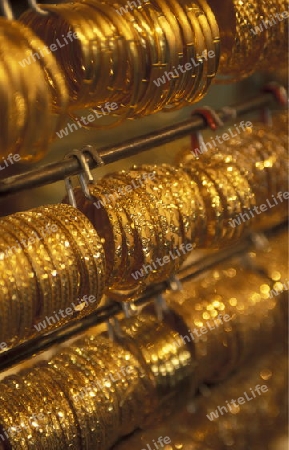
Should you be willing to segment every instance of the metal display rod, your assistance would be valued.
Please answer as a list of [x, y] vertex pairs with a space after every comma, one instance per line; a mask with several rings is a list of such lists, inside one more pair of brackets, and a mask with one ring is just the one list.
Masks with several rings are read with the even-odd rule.
[[[113, 147], [105, 147], [98, 150], [99, 155], [105, 164], [109, 164], [128, 157], [132, 156], [177, 139], [199, 130], [203, 130], [207, 128], [208, 124], [204, 117], [199, 114], [197, 109], [190, 119], [177, 124], [140, 137], [128, 140], [121, 144]], [[0, 198], [6, 196], [25, 190], [51, 184], [64, 179], [67, 177], [80, 174], [83, 170], [77, 158], [67, 158], [54, 163], [47, 164], [36, 169], [28, 171], [18, 175], [8, 177], [0, 181]], [[238, 117], [256, 110], [268, 107], [276, 96], [276, 85], [274, 89], [269, 88], [268, 90], [242, 103], [229, 107], [223, 108], [216, 113], [224, 124]], [[86, 159], [90, 169], [96, 168], [98, 164], [92, 156], [87, 154]]]
[[[111, 303], [98, 308], [95, 312], [79, 320], [55, 330], [48, 334], [28, 341], [0, 355], [0, 372], [6, 370], [19, 363], [52, 347], [53, 345], [62, 343], [68, 339], [97, 325], [108, 321], [122, 311], [122, 304], [118, 302], [111, 302]], [[284, 221], [272, 227], [262, 230], [258, 233], [250, 233], [234, 246], [225, 249], [208, 256], [201, 258], [182, 269], [177, 275], [177, 281], [183, 282], [190, 279], [194, 279], [206, 271], [215, 267], [219, 264], [235, 257], [243, 255], [263, 242], [267, 238], [277, 235], [288, 228], [288, 222], [286, 218]], [[167, 289], [171, 289], [171, 284], [165, 281], [152, 286], [147, 289], [141, 297], [134, 302], [135, 306], [141, 306], [152, 303], [152, 300], [161, 294]], [[255, 270], [264, 274], [263, 269], [256, 267]]]

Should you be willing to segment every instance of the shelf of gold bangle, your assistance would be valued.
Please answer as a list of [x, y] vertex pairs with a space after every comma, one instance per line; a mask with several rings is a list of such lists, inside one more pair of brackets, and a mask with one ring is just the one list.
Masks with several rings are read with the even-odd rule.
[[92, 225], [84, 215], [70, 206], [64, 204], [41, 207], [33, 210], [15, 214], [1, 219], [2, 236], [1, 242], [2, 288], [0, 296], [1, 320], [1, 338], [9, 346], [15, 346], [26, 339], [51, 330], [66, 324], [70, 319], [79, 318], [94, 311], [98, 305], [104, 290], [106, 271], [104, 252], [101, 240]]
[[[166, 280], [176, 272], [189, 253], [179, 250], [190, 244], [192, 248], [223, 246], [242, 236], [245, 230], [256, 225], [259, 212], [253, 213], [258, 205], [270, 213], [286, 214], [286, 164], [288, 158], [286, 148], [268, 126], [256, 124], [235, 136], [219, 149], [213, 150], [211, 155], [204, 155], [204, 160], [184, 157], [184, 163], [174, 168], [167, 165], [134, 167], [131, 171], [111, 174], [89, 188], [96, 201], [89, 201], [78, 191], [79, 208], [93, 221], [92, 225], [83, 214], [70, 206], [56, 205], [16, 214], [1, 220], [8, 242], [15, 240], [18, 250], [15, 255], [7, 248], [2, 250], [2, 261], [9, 254], [10, 259], [2, 282], [3, 288], [1, 307], [2, 312], [3, 336], [13, 345], [26, 337], [35, 335], [40, 323], [49, 316], [48, 324], [44, 322], [44, 329], [48, 331], [67, 322], [56, 316], [50, 322], [51, 314], [69, 307], [73, 300], [93, 295], [95, 302], [91, 305], [82, 303], [71, 315], [79, 318], [95, 310], [105, 289], [111, 297], [128, 301], [139, 296], [149, 284]], [[29, 293], [29, 307], [25, 308], [22, 289], [26, 282]], [[22, 257], [24, 252], [23, 264], [17, 270], [18, 280], [11, 273]], [[42, 235], [41, 229], [57, 224], [55, 231]], [[114, 193], [131, 187], [127, 195], [118, 195], [118, 202]], [[135, 188], [136, 179], [147, 180]], [[244, 151], [244, 146], [254, 157], [248, 158]], [[105, 264], [109, 266], [110, 274], [106, 273]], [[9, 329], [9, 321], [13, 318], [13, 326]], [[226, 156], [232, 151], [235, 157]], [[5, 300], [12, 293], [12, 300]]]
[[[280, 436], [286, 435], [287, 410], [286, 381], [288, 374], [286, 353], [278, 348], [261, 358], [236, 373], [229, 379], [215, 387], [204, 387], [197, 399], [189, 398], [189, 406], [178, 411], [173, 416], [154, 424], [146, 430], [139, 430], [121, 441], [115, 446], [115, 450], [138, 450], [147, 442], [152, 448], [155, 442], [157, 446], [167, 443], [171, 450], [177, 450], [181, 448], [185, 450], [220, 450], [233, 443], [234, 449], [239, 450], [256, 447], [263, 448], [267, 445], [277, 448], [277, 442], [283, 441]], [[252, 425], [252, 417], [257, 418]], [[276, 413], [278, 417], [278, 425], [276, 421]], [[214, 416], [220, 412], [219, 417]]]
[[[272, 240], [272, 247], [267, 256], [264, 252], [256, 257], [251, 251], [250, 256], [255, 262], [267, 265], [274, 278], [274, 282], [252, 266], [248, 269], [241, 269], [238, 261], [222, 264], [210, 271], [198, 281], [185, 281], [181, 292], [167, 292], [165, 296], [170, 308], [174, 309], [182, 321], [182, 326], [168, 320], [166, 315], [162, 323], [146, 311], [138, 317], [121, 320], [122, 335], [113, 342], [104, 335], [91, 334], [58, 351], [48, 362], [41, 362], [17, 375], [11, 376], [1, 382], [0, 401], [4, 405], [0, 409], [1, 424], [6, 430], [13, 428], [20, 431], [8, 434], [8, 440], [13, 446], [21, 445], [27, 448], [43, 445], [64, 450], [70, 444], [76, 449], [95, 445], [100, 449], [108, 448], [121, 437], [147, 424], [148, 415], [154, 417], [159, 408], [164, 406], [166, 411], [175, 410], [179, 399], [191, 397], [190, 389], [204, 382], [216, 383], [225, 378], [245, 361], [264, 352], [275, 344], [282, 342], [286, 334], [287, 317], [286, 296], [270, 296], [270, 290], [287, 272], [284, 244], [287, 237], [285, 233]], [[182, 388], [187, 395], [180, 395]]]
[[[44, 43], [26, 26], [18, 22], [1, 18], [0, 42], [1, 64], [1, 92], [2, 122], [0, 148], [0, 154], [5, 157], [11, 152], [18, 155], [18, 160], [24, 161], [36, 161], [42, 158], [47, 151], [47, 147], [57, 128], [61, 125], [66, 109], [68, 94], [63, 76], [53, 56], [49, 53], [43, 52], [46, 48]], [[28, 59], [22, 58], [36, 51], [44, 55], [33, 63], [33, 74], [29, 69], [30, 55]], [[15, 117], [12, 126], [11, 117]], [[55, 112], [59, 114], [56, 119]]]
[[[258, 0], [244, 3], [237, 0], [230, 0], [231, 5], [222, 5], [224, 9], [220, 8], [218, 3], [214, 0], [209, 1], [222, 29], [221, 37], [228, 45], [232, 35], [234, 36], [234, 44], [230, 44], [230, 51], [225, 51], [221, 56], [220, 65], [216, 82], [230, 83], [249, 76], [255, 71], [269, 68], [269, 60], [271, 66], [276, 60], [276, 64], [286, 66], [284, 55], [287, 55], [287, 20], [284, 20], [283, 13], [288, 17], [286, 2], [278, 2]], [[229, 28], [228, 25], [224, 24], [225, 10], [227, 19], [228, 15], [235, 16], [235, 24], [231, 24], [231, 29], [224, 32], [224, 27]], [[232, 15], [232, 6], [235, 12]]]
[[[186, 333], [182, 330], [182, 341], [191, 346], [197, 366], [195, 370], [198, 382], [212, 382], [222, 378], [226, 378], [230, 372], [249, 358], [254, 351], [263, 352], [276, 340], [282, 340], [286, 333], [287, 324], [283, 318], [289, 316], [285, 298], [275, 298], [271, 295], [273, 283], [272, 278], [251, 271], [236, 269], [234, 264], [226, 264], [225, 270], [221, 267], [211, 271], [197, 283], [183, 282], [183, 291], [177, 296], [169, 291], [164, 297], [171, 308], [176, 311], [187, 325]], [[277, 267], [276, 261], [285, 262], [284, 253], [280, 260], [271, 250], [270, 257]], [[279, 250], [286, 239], [286, 234], [278, 242]], [[281, 274], [276, 271], [274, 275], [280, 280]], [[263, 259], [263, 253], [258, 260], [261, 264]], [[213, 357], [218, 354], [218, 358]], [[275, 287], [279, 286], [276, 282]]]
[[[55, 36], [65, 33], [78, 33], [77, 37], [61, 49], [55, 55], [68, 80], [70, 95], [70, 115], [75, 116], [75, 110], [87, 107], [97, 108], [97, 105], [110, 101], [119, 105], [111, 122], [116, 124], [126, 118], [132, 118], [155, 112], [167, 107], [171, 110], [199, 100], [204, 96], [217, 70], [220, 53], [219, 48], [219, 29], [213, 13], [207, 3], [201, 0], [196, 5], [186, 4], [180, 6], [173, 0], [168, 4], [162, 0], [153, 0], [129, 11], [124, 15], [114, 13], [123, 8], [122, 2], [83, 0], [78, 3], [63, 3], [59, 5], [41, 5], [52, 14], [45, 16], [36, 15], [32, 10], [23, 14], [21, 20], [29, 25], [44, 41], [49, 46], [53, 44]], [[100, 127], [98, 123], [90, 123], [88, 127]], [[186, 70], [179, 69], [186, 66]]]

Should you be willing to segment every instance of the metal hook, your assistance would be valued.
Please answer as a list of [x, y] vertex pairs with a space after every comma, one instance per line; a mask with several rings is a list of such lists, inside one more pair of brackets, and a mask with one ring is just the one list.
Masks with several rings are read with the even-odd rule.
[[[286, 90], [285, 87], [275, 82], [271, 82], [266, 85], [262, 90], [264, 92], [268, 92], [272, 94], [277, 102], [282, 106], [284, 107], [284, 106], [288, 105], [288, 95]], [[272, 111], [270, 107], [267, 106], [261, 109], [261, 120], [267, 125], [271, 127], [272, 127], [273, 124]]]
[[250, 234], [250, 238], [254, 245], [257, 250], [261, 250], [265, 251], [269, 249], [270, 245], [268, 240], [264, 233], [260, 232], [254, 232]]
[[169, 288], [174, 292], [178, 292], [183, 290], [183, 285], [179, 279], [176, 275], [173, 275], [168, 281]]
[[220, 112], [223, 112], [225, 115], [224, 122], [227, 122], [232, 120], [236, 120], [237, 118], [237, 110], [229, 106], [225, 106], [220, 109]]
[[164, 317], [164, 313], [169, 311], [169, 309], [165, 299], [163, 296], [163, 294], [158, 294], [154, 300], [154, 302], [155, 310], [157, 318], [159, 321], [163, 321]]
[[[212, 108], [208, 106], [204, 106], [204, 107], [197, 109], [192, 112], [192, 116], [197, 115], [201, 115], [205, 121], [207, 125], [212, 131], [216, 131], [220, 127], [224, 126], [224, 123], [216, 111]], [[191, 135], [191, 152], [198, 157], [197, 150], [199, 150], [201, 154], [203, 152], [200, 151], [201, 147], [206, 148], [203, 136], [201, 131], [197, 131]]]
[[72, 184], [71, 179], [72, 178], [68, 177], [64, 179], [66, 189], [68, 197], [69, 203], [75, 208], [77, 208], [77, 204], [75, 198]]
[[8, 0], [1, 0], [1, 7], [4, 15], [6, 19], [10, 20], [14, 20], [14, 16], [11, 5], [10, 4]]
[[203, 106], [205, 107], [199, 108], [197, 109], [192, 112], [192, 116], [195, 115], [201, 115], [203, 119], [205, 119], [207, 126], [211, 128], [214, 131], [223, 126], [224, 124], [223, 120], [221, 119], [219, 115], [212, 107], [208, 106]]
[[31, 9], [32, 9], [37, 13], [44, 16], [49, 14], [48, 11], [46, 11], [39, 7], [39, 5], [38, 5], [36, 0], [28, 0], [28, 3]]
[[264, 107], [261, 111], [261, 119], [264, 124], [270, 127], [272, 127], [273, 123], [273, 120], [272, 113], [271, 109], [267, 106], [268, 107]]
[[288, 96], [286, 88], [280, 84], [276, 82], [269, 82], [262, 90], [262, 92], [265, 92], [272, 93], [275, 98], [275, 99], [280, 105], [284, 107], [288, 105]]
[[[94, 160], [98, 167], [101, 166], [103, 166], [105, 164], [103, 160], [96, 149], [91, 145], [86, 145], [82, 150], [83, 154], [85, 152], [89, 153], [93, 160]], [[89, 167], [88, 168], [89, 170]]]
[[[88, 185], [94, 182], [94, 178], [92, 174], [89, 166], [87, 162], [84, 153], [88, 152], [99, 167], [105, 164], [95, 148], [89, 145], [88, 145], [81, 150], [76, 149], [71, 152], [65, 156], [65, 159], [73, 157], [77, 158], [79, 163], [82, 168], [82, 172], [78, 176], [81, 187], [85, 197], [92, 201], [94, 199], [91, 197]], [[70, 204], [76, 208], [77, 208], [77, 204], [75, 198], [72, 184], [71, 179], [72, 178], [68, 177], [64, 180]]]
[[129, 318], [135, 316], [139, 314], [139, 308], [138, 308], [133, 304], [135, 303], [129, 302], [122, 302], [122, 309], [124, 314], [126, 318]]
[[107, 330], [109, 339], [113, 342], [115, 342], [119, 340], [121, 337], [122, 339], [124, 335], [120, 325], [119, 321], [117, 317], [113, 317], [109, 319], [108, 319], [106, 323], [107, 325]]

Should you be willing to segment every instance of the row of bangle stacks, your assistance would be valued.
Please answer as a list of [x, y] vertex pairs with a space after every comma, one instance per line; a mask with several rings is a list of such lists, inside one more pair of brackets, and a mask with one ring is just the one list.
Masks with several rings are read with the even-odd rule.
[[[1, 118], [0, 132], [0, 156], [7, 157], [10, 153], [19, 155], [21, 163], [40, 161], [46, 154], [52, 141], [67, 136], [63, 127], [68, 115], [74, 120], [68, 130], [110, 128], [123, 122], [161, 111], [170, 112], [200, 101], [207, 93], [212, 83], [230, 83], [244, 79], [257, 71], [281, 71], [288, 68], [288, 10], [287, 0], [252, 0], [248, 3], [240, 0], [197, 0], [168, 1], [160, 0], [126, 2], [126, 0], [79, 0], [74, 2], [64, 1], [55, 5], [40, 5], [45, 15], [33, 10], [26, 11], [18, 21], [0, 18], [0, 50], [3, 61], [1, 68], [0, 91]], [[17, 117], [11, 126], [11, 117]]]
[[[271, 126], [256, 122], [225, 143], [211, 148], [188, 149], [179, 153], [174, 165], [143, 165], [109, 175], [88, 186], [89, 193], [77, 188], [73, 192], [77, 208], [72, 207], [67, 196], [60, 205], [44, 206], [0, 219], [0, 362], [33, 339], [49, 339], [50, 334], [97, 314], [103, 303], [121, 302], [128, 318], [121, 314], [114, 321], [113, 335], [96, 327], [51, 350], [37, 362], [25, 362], [0, 380], [0, 450], [161, 450], [277, 450], [276, 438], [282, 439], [286, 426], [286, 342], [288, 318], [287, 294], [288, 282], [287, 234], [283, 231], [267, 240], [259, 231], [282, 222], [288, 217], [288, 119], [286, 114], [277, 114]], [[22, 163], [39, 161], [61, 133], [68, 115], [74, 121], [74, 128], [108, 129], [121, 123], [161, 111], [170, 112], [200, 101], [213, 83], [230, 83], [244, 79], [257, 71], [286, 70], [288, 65], [288, 6], [286, 0], [222, 0], [166, 1], [80, 0], [76, 2], [64, 1], [57, 5], [40, 5], [47, 15], [30, 10], [16, 20], [0, 19], [1, 85], [0, 157], [18, 153]], [[162, 296], [162, 318], [153, 307], [154, 299], [139, 309], [134, 303], [151, 285], [170, 280], [199, 251], [219, 251], [249, 237], [263, 248], [252, 246], [250, 251], [182, 283], [182, 290], [168, 289]], [[90, 113], [85, 121], [83, 110]]]
[[[270, 240], [266, 252], [252, 251], [242, 258], [225, 263], [206, 273], [197, 280], [184, 282], [181, 292], [168, 291], [164, 295], [168, 308], [162, 320], [157, 319], [151, 307], [146, 307], [135, 317], [120, 318], [113, 342], [106, 333], [91, 332], [57, 350], [49, 359], [3, 379], [0, 390], [0, 443], [4, 449], [109, 449], [113, 446], [134, 449], [156, 447], [195, 449], [254, 448], [256, 440], [264, 449], [264, 442], [283, 432], [286, 420], [285, 391], [285, 344], [288, 316], [286, 299], [288, 274], [285, 233]], [[172, 277], [194, 249], [220, 249], [269, 224], [282, 222], [288, 215], [287, 173], [288, 169], [286, 114], [282, 113], [273, 118], [273, 127], [257, 122], [220, 147], [201, 155], [190, 149], [179, 154], [175, 165], [142, 166], [109, 175], [91, 185], [89, 198], [77, 187], [74, 193], [79, 210], [72, 207], [65, 198], [63, 204], [41, 207], [1, 219], [0, 259], [1, 287], [0, 298], [1, 342], [5, 343], [4, 351], [96, 311], [103, 295], [111, 300], [131, 302], [142, 294], [149, 285]], [[253, 413], [256, 420], [253, 427], [246, 429]], [[116, 443], [138, 429], [143, 429], [121, 443]], [[231, 403], [231, 396], [239, 399]], [[169, 443], [158, 439], [163, 436]], [[127, 187], [125, 195], [120, 194]]]
[[224, 263], [204, 274], [198, 280], [184, 282], [182, 291], [165, 293], [168, 309], [161, 323], [155, 316], [150, 306], [144, 308], [138, 316], [120, 319], [120, 331], [113, 342], [105, 333], [90, 332], [57, 350], [53, 356], [4, 379], [0, 384], [0, 408], [1, 438], [3, 448], [22, 449], [110, 449], [119, 439], [136, 432], [116, 445], [117, 449], [154, 449], [154, 443], [161, 437], [169, 439], [168, 449], [221, 450], [225, 448], [243, 449], [264, 448], [270, 438], [284, 434], [286, 423], [286, 342], [288, 317], [286, 282], [288, 270], [284, 247], [287, 241], [287, 232], [272, 239], [266, 252], [250, 252], [245, 259], [237, 259]]

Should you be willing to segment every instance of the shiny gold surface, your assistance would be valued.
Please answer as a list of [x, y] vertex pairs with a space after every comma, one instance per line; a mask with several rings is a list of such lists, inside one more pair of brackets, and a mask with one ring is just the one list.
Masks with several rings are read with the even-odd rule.
[[[254, 263], [250, 268], [240, 269], [240, 261], [234, 260], [206, 273], [199, 280], [185, 282], [182, 291], [166, 294], [169, 306], [180, 318], [174, 322], [173, 316], [165, 314], [165, 320], [160, 322], [146, 310], [137, 317], [125, 318], [120, 321], [122, 333], [112, 341], [105, 335], [89, 334], [61, 349], [47, 362], [39, 362], [34, 366], [4, 379], [0, 384], [0, 423], [7, 432], [11, 448], [28, 449], [108, 449], [120, 438], [139, 428], [145, 430], [120, 444], [132, 449], [150, 437], [170, 436], [172, 448], [201, 450], [205, 444], [210, 449], [222, 449], [231, 442], [240, 450], [264, 441], [263, 427], [266, 422], [266, 439], [281, 432], [285, 421], [285, 360], [283, 348], [287, 333], [288, 311], [285, 295], [270, 297], [269, 291], [277, 278], [277, 267], [281, 267], [279, 275], [283, 277], [288, 255], [282, 252], [287, 237], [285, 233], [272, 242], [272, 248], [256, 256], [249, 254]], [[238, 398], [258, 384], [267, 386], [269, 390], [211, 421], [206, 416], [233, 398]], [[189, 327], [195, 338], [187, 341], [184, 337]], [[270, 268], [270, 278], [264, 273], [266, 267]], [[255, 418], [253, 427], [249, 426], [253, 413]], [[216, 385], [210, 388], [205, 386], [205, 382]], [[229, 380], [219, 383], [230, 375]]]
[[[55, 37], [70, 30], [78, 33], [79, 39], [74, 40], [68, 45], [54, 53], [66, 77], [70, 94], [70, 109], [72, 117], [75, 117], [75, 111], [87, 108], [98, 110], [108, 101], [117, 103], [118, 107], [108, 120], [110, 125], [119, 123], [125, 119], [139, 117], [165, 109], [170, 111], [200, 100], [206, 93], [217, 70], [220, 54], [220, 45], [219, 28], [214, 15], [206, 2], [201, 0], [194, 4], [185, 1], [181, 6], [173, 0], [168, 3], [161, 0], [146, 1], [129, 9], [124, 1], [108, 1], [83, 0], [79, 2], [71, 2], [58, 5], [46, 5], [42, 7], [51, 13], [47, 16], [40, 16], [31, 11], [22, 15], [21, 20], [30, 26], [39, 37], [49, 46], [54, 42]], [[94, 121], [86, 126], [93, 128], [102, 127], [101, 121]], [[163, 78], [163, 82], [155, 83], [159, 77]], [[190, 68], [183, 69], [186, 63], [190, 64]]]
[[[2, 287], [0, 296], [1, 340], [9, 346], [15, 346], [24, 340], [35, 336], [39, 333], [45, 333], [66, 323], [72, 319], [79, 318], [92, 312], [98, 305], [103, 292], [106, 273], [103, 247], [100, 239], [89, 221], [80, 213], [69, 205], [52, 205], [6, 217], [1, 220], [1, 281]], [[90, 296], [94, 296], [93, 302], [88, 301]], [[71, 309], [66, 313], [67, 308]]]
[[[267, 244], [263, 236], [255, 233], [263, 223], [288, 217], [288, 201], [280, 202], [277, 195], [288, 190], [288, 115], [282, 114], [273, 117], [273, 127], [256, 123], [228, 141], [205, 154], [194, 156], [188, 146], [179, 155], [177, 165], [162, 164], [173, 159], [151, 156], [151, 162], [113, 173], [89, 186], [91, 198], [87, 199], [79, 188], [74, 191], [81, 212], [65, 204], [48, 206], [6, 217], [0, 221], [0, 352], [23, 342], [95, 311], [104, 293], [111, 299], [130, 302], [153, 283], [168, 279], [178, 271], [192, 249], [215, 249], [230, 245], [250, 231], [258, 249], [184, 283], [181, 291], [170, 290], [163, 295], [170, 309], [163, 310], [163, 320], [157, 320], [151, 305], [139, 312], [139, 316], [121, 319], [112, 340], [96, 331], [51, 351], [46, 360], [0, 381], [0, 450], [42, 450], [94, 450], [151, 448], [160, 435], [171, 437], [164, 450], [278, 450], [271, 438], [283, 435], [286, 418], [286, 363], [284, 347], [288, 324], [288, 235], [276, 235]], [[216, 75], [220, 58], [219, 81], [230, 82], [245, 78], [257, 70], [286, 66], [288, 26], [287, 19], [264, 27], [264, 21], [287, 8], [287, 0], [217, 1], [136, 0], [122, 16], [116, 10], [129, 4], [124, 0], [83, 0], [44, 6], [51, 13], [44, 18], [30, 11], [22, 17], [44, 42], [19, 22], [0, 22], [0, 72], [3, 125], [0, 152], [20, 151], [23, 161], [33, 161], [43, 157], [50, 139], [60, 125], [67, 102], [67, 85], [69, 93], [69, 115], [77, 121], [84, 107], [99, 111], [106, 101], [118, 102], [118, 109], [105, 121], [91, 124], [91, 128], [113, 125], [160, 111], [170, 112], [203, 99]], [[31, 51], [38, 51], [68, 30], [77, 31], [80, 37], [69, 46], [24, 68], [18, 64]], [[211, 421], [206, 415], [259, 384], [268, 384], [269, 391]], [[272, 203], [264, 213], [254, 215], [232, 227], [229, 222], [268, 201]], [[193, 60], [199, 63], [176, 76], [176, 68]], [[55, 314], [78, 302], [72, 313], [57, 319]], [[134, 184], [148, 172], [154, 176], [135, 189]], [[171, 71], [173, 75], [158, 86], [153, 81]], [[88, 305], [80, 300], [91, 293], [96, 301]], [[55, 225], [57, 230], [43, 235], [47, 225]], [[251, 31], [262, 23], [264, 28], [259, 34]], [[46, 321], [46, 326], [37, 332], [35, 326]], [[189, 244], [191, 248], [183, 253], [180, 247]], [[54, 113], [60, 114], [55, 127]], [[124, 195], [114, 195], [120, 190], [126, 190]]]
[[[20, 155], [21, 161], [36, 161], [42, 158], [47, 151], [50, 138], [63, 121], [63, 116], [66, 111], [66, 105], [69, 98], [64, 79], [56, 62], [51, 54], [44, 53], [43, 58], [32, 60], [32, 68], [25, 62], [31, 60], [34, 52], [40, 52], [44, 50], [44, 44], [29, 28], [18, 22], [5, 20], [1, 16], [0, 25], [0, 44], [1, 62], [0, 71], [1, 93], [1, 126], [0, 155], [6, 157], [10, 152]], [[56, 111], [60, 115], [56, 123], [54, 114]]]
[[[254, 72], [258, 70], [268, 70], [270, 66], [275, 65], [281, 69], [288, 67], [288, 18], [283, 18], [282, 14], [288, 10], [288, 2], [283, 0], [274, 1], [272, 0], [252, 0], [248, 1], [238, 0], [232, 0], [232, 5], [235, 11], [236, 29], [233, 22], [230, 22], [224, 27], [221, 36], [225, 42], [225, 49], [220, 62], [217, 82], [233, 83], [249, 76]], [[212, 7], [218, 18], [220, 17], [220, 25], [224, 23], [224, 14], [228, 7], [227, 2], [225, 2], [224, 11], [221, 6], [218, 10], [215, 0], [210, 0], [209, 3], [213, 2]], [[232, 32], [234, 36], [234, 43], [230, 53], [227, 49], [231, 40]]]
[[[98, 233], [103, 239], [109, 273], [106, 290], [108, 296], [118, 300], [129, 301], [138, 296], [150, 283], [165, 280], [177, 272], [180, 266], [187, 258], [193, 248], [222, 248], [239, 239], [249, 230], [259, 226], [271, 217], [279, 220], [288, 213], [288, 202], [283, 195], [287, 190], [288, 169], [287, 134], [283, 127], [274, 128], [264, 124], [253, 123], [210, 151], [195, 156], [190, 149], [181, 152], [177, 160], [179, 164], [175, 167], [167, 165], [150, 165], [134, 166], [132, 170], [113, 173], [88, 186], [93, 200], [89, 200], [79, 187], [75, 189], [77, 206], [92, 222]], [[258, 209], [262, 204], [267, 208], [264, 214]]]
[[[159, 447], [158, 438], [168, 437], [170, 443], [164, 446], [165, 450], [221, 450], [233, 448], [237, 450], [280, 450], [286, 449], [286, 399], [284, 395], [284, 388], [288, 374], [287, 355], [277, 350], [244, 368], [221, 385], [211, 388], [204, 386], [199, 397], [191, 402], [185, 409], [177, 410], [174, 416], [164, 421], [160, 424], [154, 424], [148, 429], [134, 434], [112, 448], [116, 450], [134, 450], [153, 448], [155, 441]], [[244, 398], [244, 391], [250, 400], [241, 405], [233, 408], [227, 413], [219, 414], [218, 407], [225, 406], [229, 411], [228, 403], [233, 399]], [[251, 389], [258, 385], [267, 387], [268, 391], [254, 398]], [[215, 420], [211, 421], [206, 417], [212, 412], [218, 411], [219, 417]], [[284, 444], [278, 442], [279, 436], [284, 436]]]

